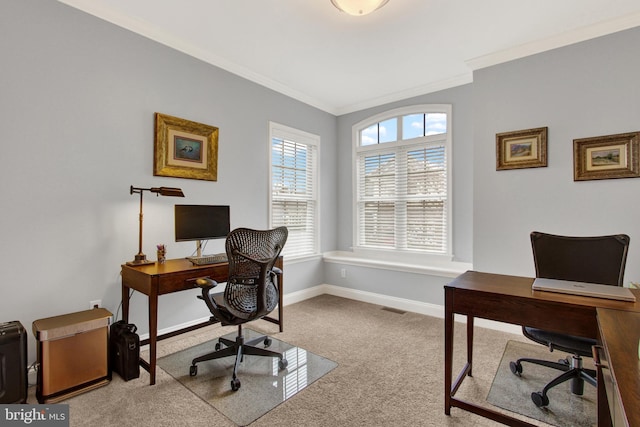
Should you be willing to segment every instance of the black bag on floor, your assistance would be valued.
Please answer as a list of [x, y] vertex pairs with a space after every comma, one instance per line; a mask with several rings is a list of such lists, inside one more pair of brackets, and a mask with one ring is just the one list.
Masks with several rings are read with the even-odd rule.
[[14, 404], [27, 402], [27, 342], [26, 331], [19, 321], [8, 322], [0, 323], [0, 404]]
[[112, 324], [110, 328], [110, 354], [112, 370], [116, 372], [126, 381], [139, 377], [140, 373], [139, 361], [140, 353], [140, 342], [138, 334], [136, 334], [137, 327], [133, 324], [128, 324], [121, 320]]

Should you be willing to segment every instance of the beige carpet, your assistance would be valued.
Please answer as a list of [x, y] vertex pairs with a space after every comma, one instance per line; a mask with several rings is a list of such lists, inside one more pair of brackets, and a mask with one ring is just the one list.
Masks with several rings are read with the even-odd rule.
[[[263, 321], [250, 323], [252, 329], [270, 333], [276, 338], [336, 362], [337, 367], [304, 390], [252, 423], [250, 427], [283, 426], [412, 426], [456, 427], [495, 426], [499, 424], [453, 407], [450, 416], [444, 415], [444, 323], [442, 319], [411, 313], [401, 314], [386, 310], [379, 306], [327, 295], [323, 295], [285, 307], [284, 333], [277, 333], [277, 326]], [[116, 375], [109, 385], [69, 399], [71, 426], [137, 426], [235, 426], [229, 419], [199, 398], [162, 370], [158, 368], [156, 385], [148, 386], [149, 376], [142, 369], [140, 378], [125, 383]], [[474, 377], [465, 380], [456, 396], [480, 403], [484, 403], [508, 340], [527, 340], [521, 336], [477, 327], [475, 332]], [[235, 328], [215, 326], [160, 342], [158, 350], [160, 357], [210, 340], [214, 337], [234, 332]], [[465, 326], [456, 324], [454, 370], [458, 373], [465, 360]], [[547, 426], [543, 423], [527, 419], [536, 425]], [[33, 391], [29, 401], [34, 404]]]
[[[523, 371], [520, 377], [513, 374], [510, 369], [509, 362], [524, 357], [555, 361], [566, 357], [567, 353], [559, 351], [549, 352], [546, 347], [536, 344], [508, 341], [499, 367], [493, 382], [487, 401], [499, 407], [537, 419], [559, 427], [587, 427], [597, 425], [597, 395], [595, 387], [585, 383], [583, 396], [573, 395], [570, 391], [570, 380], [551, 389], [548, 393], [550, 404], [545, 408], [537, 408], [530, 398], [531, 393], [541, 391], [546, 384], [563, 372], [530, 363], [522, 362]], [[585, 359], [585, 367], [594, 369], [590, 360]]]

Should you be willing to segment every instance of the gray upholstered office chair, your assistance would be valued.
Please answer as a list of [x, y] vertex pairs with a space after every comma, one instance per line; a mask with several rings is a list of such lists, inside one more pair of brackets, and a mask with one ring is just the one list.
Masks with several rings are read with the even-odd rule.
[[[625, 234], [593, 237], [566, 237], [536, 232], [532, 232], [531, 237], [536, 273], [536, 277], [593, 283], [616, 286], [622, 286], [630, 237]], [[589, 338], [574, 336], [523, 326], [523, 333], [527, 338], [549, 347], [550, 351], [557, 349], [574, 354], [571, 358], [564, 359], [557, 362], [526, 358], [521, 358], [514, 362], [510, 362], [510, 370], [519, 377], [523, 370], [522, 361], [565, 371], [546, 385], [542, 391], [531, 393], [532, 401], [539, 407], [547, 406], [550, 402], [547, 394], [551, 388], [572, 379], [571, 392], [577, 395], [583, 395], [585, 381], [596, 387], [596, 371], [584, 368], [582, 357], [592, 356], [592, 347], [597, 342]]]
[[229, 264], [229, 274], [227, 284], [223, 293], [211, 293], [217, 283], [210, 279], [198, 279], [197, 284], [202, 290], [202, 295], [198, 297], [204, 300], [212, 314], [212, 320], [220, 321], [222, 325], [238, 325], [238, 333], [235, 341], [224, 338], [219, 338], [214, 352], [193, 359], [190, 369], [190, 376], [197, 376], [197, 363], [229, 356], [236, 356], [231, 387], [234, 392], [240, 388], [241, 383], [237, 376], [237, 371], [244, 355], [275, 357], [279, 358], [279, 369], [285, 369], [288, 364], [283, 354], [266, 349], [272, 342], [269, 337], [263, 336], [245, 342], [242, 329], [243, 324], [263, 317], [274, 310], [279, 300], [279, 285], [277, 281], [277, 274], [282, 272], [274, 264], [281, 252], [287, 239], [288, 231], [285, 226], [269, 230], [256, 230], [241, 228], [231, 231], [226, 240], [225, 246]]

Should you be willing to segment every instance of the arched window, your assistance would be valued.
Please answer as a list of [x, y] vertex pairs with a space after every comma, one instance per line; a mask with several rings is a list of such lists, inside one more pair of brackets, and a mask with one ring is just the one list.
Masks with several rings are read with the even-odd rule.
[[422, 254], [451, 255], [451, 169], [450, 162], [451, 140], [451, 105], [418, 105], [389, 111], [369, 118], [353, 126], [353, 136], [355, 147], [355, 180], [356, 184], [355, 233], [355, 249], [390, 250]]

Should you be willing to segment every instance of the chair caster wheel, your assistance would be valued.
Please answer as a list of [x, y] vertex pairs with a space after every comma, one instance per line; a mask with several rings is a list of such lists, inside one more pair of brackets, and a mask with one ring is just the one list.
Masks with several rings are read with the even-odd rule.
[[286, 359], [283, 359], [279, 360], [279, 369], [282, 370], [286, 369], [288, 365], [288, 361]]
[[510, 362], [510, 364], [509, 364], [511, 372], [515, 375], [520, 376], [520, 375], [522, 372], [522, 367], [521, 363], [515, 362]]
[[215, 351], [219, 351], [221, 348], [221, 343], [219, 342], [218, 341], [215, 345]]
[[545, 407], [549, 405], [549, 401], [548, 397], [541, 392], [534, 392], [531, 394], [531, 398], [534, 404], [538, 407]]
[[265, 338], [263, 342], [265, 347], [269, 347], [272, 343], [272, 341], [269, 337]]
[[192, 365], [191, 367], [190, 365], [190, 369], [189, 373], [192, 377], [197, 375], [197, 370], [198, 372], [197, 365]]
[[241, 387], [241, 383], [239, 379], [236, 378], [231, 380], [231, 387], [232, 391], [236, 391]]

